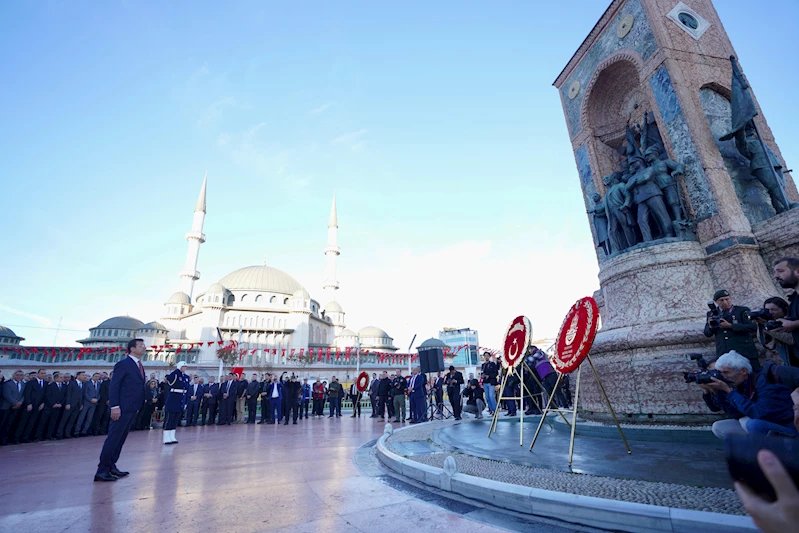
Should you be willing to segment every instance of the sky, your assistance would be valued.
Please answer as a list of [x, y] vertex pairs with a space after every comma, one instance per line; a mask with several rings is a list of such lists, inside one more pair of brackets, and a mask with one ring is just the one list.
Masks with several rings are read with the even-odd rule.
[[[553, 337], [572, 302], [598, 289], [596, 257], [558, 93], [552, 83], [607, 7], [609, 0], [467, 2], [401, 2], [149, 2], [0, 2], [0, 106], [0, 180], [4, 200], [0, 215], [3, 257], [0, 261], [0, 324], [10, 327], [30, 345], [72, 345], [107, 317], [128, 314], [146, 322], [162, 317], [163, 303], [178, 288], [187, 248], [185, 238], [204, 173], [208, 173], [207, 212], [196, 293], [238, 268], [264, 263], [293, 275], [322, 305], [327, 221], [334, 189], [338, 198], [340, 302], [351, 330], [374, 324], [386, 330], [403, 351], [447, 327], [477, 328], [483, 346], [498, 347], [511, 318], [523, 313], [532, 320], [534, 338]], [[789, 167], [799, 164], [797, 141], [798, 106], [789, 101], [799, 81], [795, 24], [799, 17], [798, 0], [769, 0], [767, 9], [754, 9], [748, 0], [716, 0], [716, 8]]]

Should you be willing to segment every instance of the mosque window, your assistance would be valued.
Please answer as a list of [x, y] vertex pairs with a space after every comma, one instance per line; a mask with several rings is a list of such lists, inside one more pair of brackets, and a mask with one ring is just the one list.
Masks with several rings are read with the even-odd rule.
[[115, 337], [118, 336], [119, 332], [118, 334], [118, 330], [114, 330], [114, 335]]
[[271, 296], [269, 300], [269, 303], [275, 303], [276, 298], [275, 296]]
[[[230, 295], [228, 299], [227, 305], [233, 305], [235, 301], [235, 297], [234, 295]], [[244, 301], [244, 295], [242, 298], [242, 301]]]
[[247, 298], [247, 296], [249, 295], [245, 294], [241, 296], [241, 302], [244, 302]]
[[262, 296], [261, 295], [257, 295], [255, 298], [255, 302], [260, 302], [262, 300]]
[[289, 303], [289, 298], [285, 298], [283, 302], [284, 305], [288, 305]]
[[219, 301], [219, 296], [217, 296], [219, 295], [215, 296], [215, 302], [218, 303]]

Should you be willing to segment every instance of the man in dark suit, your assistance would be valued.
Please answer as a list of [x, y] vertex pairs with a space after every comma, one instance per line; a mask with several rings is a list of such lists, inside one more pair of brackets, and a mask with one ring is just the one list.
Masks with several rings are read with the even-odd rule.
[[102, 449], [97, 471], [94, 477], [94, 481], [115, 481], [119, 478], [129, 474], [118, 469], [116, 464], [129, 431], [136, 418], [137, 412], [143, 405], [145, 397], [145, 374], [140, 358], [146, 354], [145, 342], [141, 339], [134, 339], [128, 342], [127, 349], [128, 356], [115, 364], [113, 377], [110, 384], [109, 399], [111, 406], [109, 432]]
[[21, 442], [30, 442], [34, 438], [36, 426], [44, 407], [44, 396], [46, 383], [45, 379], [47, 374], [45, 369], [39, 369], [37, 373], [31, 373], [30, 378], [24, 390], [24, 397], [23, 410], [17, 433], [17, 439]]
[[269, 402], [270, 423], [278, 424], [283, 414], [282, 406], [283, 394], [283, 386], [279, 381], [277, 376], [273, 374], [272, 381], [267, 387], [265, 391], [270, 403]]
[[[101, 435], [107, 434], [110, 417], [109, 392], [110, 390], [110, 376], [103, 371], [100, 386], [100, 395], [98, 404], [96, 408], [92, 428], [92, 434]], [[113, 371], [110, 373], [113, 375]]]
[[227, 380], [221, 387], [221, 398], [219, 404], [219, 408], [220, 412], [218, 425], [231, 425], [233, 421], [233, 416], [236, 400], [236, 396], [238, 389], [237, 382], [233, 373], [229, 373]]
[[261, 391], [261, 384], [259, 383], [257, 374], [253, 374], [252, 378], [247, 387], [246, 396], [248, 415], [247, 424], [255, 424], [258, 399]]
[[197, 425], [199, 413], [203, 387], [199, 382], [199, 377], [194, 374], [193, 380], [189, 387], [187, 395], [186, 418], [186, 427]]
[[207, 423], [210, 425], [215, 423], [217, 411], [217, 402], [219, 394], [219, 385], [215, 381], [215, 377], [210, 375], [209, 383], [205, 384], [202, 391], [203, 398], [202, 405], [202, 416], [201, 425], [206, 425], [207, 415], [210, 414], [210, 416]]
[[54, 372], [53, 377], [53, 382], [49, 383], [46, 388], [44, 402], [44, 406], [36, 436], [36, 440], [50, 440], [54, 437], [59, 417], [63, 411], [63, 407], [66, 395], [66, 388], [62, 383], [62, 377], [58, 372]]
[[456, 371], [455, 367], [451, 365], [449, 368], [449, 372], [445, 377], [445, 383], [448, 395], [452, 408], [455, 420], [461, 420], [461, 411], [462, 407], [461, 402], [461, 387], [464, 383], [463, 375], [460, 371]]
[[96, 371], [89, 380], [83, 385], [83, 407], [78, 418], [75, 431], [76, 436], [87, 436], [93, 420], [95, 411], [99, 403], [100, 393], [100, 374]]
[[2, 400], [0, 403], [0, 445], [4, 445], [9, 442], [13, 443], [17, 442], [12, 432], [15, 428], [21, 412], [24, 401], [24, 374], [22, 370], [16, 370], [11, 379], [4, 381], [2, 388]]
[[410, 423], [418, 423], [426, 421], [426, 413], [427, 409], [426, 398], [426, 375], [422, 373], [420, 367], [414, 367], [409, 384], [409, 394], [412, 422]]
[[257, 424], [263, 424], [272, 423], [270, 407], [270, 400], [267, 394], [267, 390], [271, 382], [271, 373], [265, 373], [261, 385], [261, 392], [260, 396], [261, 400], [261, 419]]
[[74, 426], [82, 406], [82, 392], [84, 372], [79, 372], [75, 375], [75, 379], [71, 379], [67, 385], [66, 397], [64, 406], [64, 410], [56, 434], [56, 439], [71, 438]]

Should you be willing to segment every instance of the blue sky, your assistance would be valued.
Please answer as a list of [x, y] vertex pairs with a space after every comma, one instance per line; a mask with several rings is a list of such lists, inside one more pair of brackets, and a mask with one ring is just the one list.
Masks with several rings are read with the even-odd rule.
[[[0, 264], [0, 324], [9, 325], [30, 344], [53, 344], [59, 318], [64, 318], [57, 344], [71, 344], [104, 318], [126, 313], [146, 321], [159, 318], [162, 302], [177, 289], [193, 207], [205, 170], [209, 175], [206, 241], [200, 253], [200, 290], [235, 269], [264, 261], [291, 274], [321, 300], [327, 216], [334, 188], [338, 193], [340, 231], [339, 296], [352, 329], [375, 324], [387, 330], [404, 349], [415, 332], [424, 340], [446, 325], [479, 329], [484, 345], [497, 345], [510, 318], [523, 312], [532, 318], [536, 336], [553, 336], [572, 301], [598, 288], [596, 263], [558, 93], [550, 85], [606, 8], [607, 0], [577, 0], [570, 2], [405, 2], [394, 5], [371, 2], [192, 2], [5, 2], [0, 5], [0, 67], [3, 71], [0, 152], [4, 205], [0, 213], [4, 259]], [[797, 85], [795, 21], [799, 19], [799, 1], [772, 1], [762, 10], [743, 0], [722, 0], [715, 4], [789, 166], [799, 164], [795, 131], [799, 113], [789, 99]]]

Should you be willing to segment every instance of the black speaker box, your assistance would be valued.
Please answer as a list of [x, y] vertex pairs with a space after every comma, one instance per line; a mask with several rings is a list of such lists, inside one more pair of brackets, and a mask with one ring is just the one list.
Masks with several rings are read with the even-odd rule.
[[443, 350], [440, 348], [431, 348], [429, 349], [422, 349], [418, 350], [421, 370], [422, 373], [430, 373], [443, 372], [445, 369], [444, 365]]

